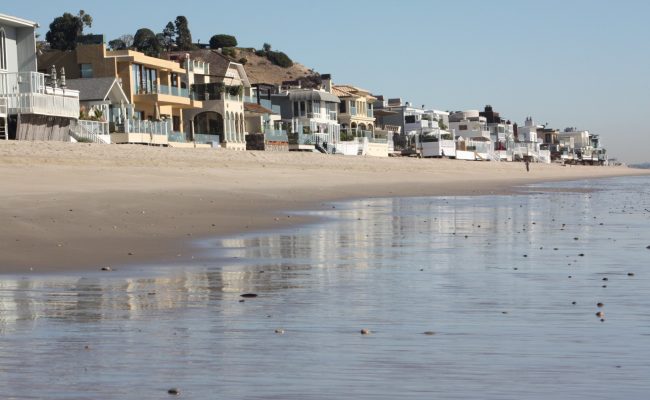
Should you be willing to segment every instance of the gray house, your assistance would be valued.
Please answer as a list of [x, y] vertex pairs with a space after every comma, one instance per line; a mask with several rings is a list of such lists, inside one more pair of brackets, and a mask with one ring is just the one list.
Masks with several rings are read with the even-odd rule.
[[69, 140], [69, 127], [71, 122], [79, 117], [79, 92], [65, 87], [64, 71], [59, 71], [53, 66], [49, 75], [37, 72], [35, 30], [37, 23], [0, 13], [0, 139], [41, 140], [55, 140], [64, 141]]

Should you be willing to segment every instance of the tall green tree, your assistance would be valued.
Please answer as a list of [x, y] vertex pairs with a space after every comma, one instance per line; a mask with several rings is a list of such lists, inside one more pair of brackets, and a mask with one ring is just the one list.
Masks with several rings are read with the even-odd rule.
[[133, 46], [137, 50], [149, 56], [158, 57], [161, 51], [159, 39], [153, 31], [147, 28], [141, 28], [135, 33], [133, 41]]
[[165, 51], [171, 51], [175, 43], [175, 24], [170, 21], [166, 25], [161, 34], [162, 42], [161, 44]]
[[78, 14], [74, 15], [69, 13], [65, 13], [61, 16], [55, 18], [49, 26], [49, 30], [46, 34], [46, 40], [52, 49], [63, 50], [75, 50], [78, 38], [83, 35], [84, 26], [92, 27], [92, 17], [83, 10], [80, 10]]
[[191, 33], [189, 27], [187, 18], [184, 16], [177, 16], [175, 23], [175, 29], [176, 37], [175, 39], [178, 50], [192, 50], [194, 47], [192, 41]]

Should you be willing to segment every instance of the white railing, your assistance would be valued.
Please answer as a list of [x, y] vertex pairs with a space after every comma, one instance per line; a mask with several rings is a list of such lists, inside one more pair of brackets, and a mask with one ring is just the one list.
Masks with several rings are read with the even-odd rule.
[[125, 119], [123, 126], [123, 133], [146, 133], [156, 135], [163, 135], [167, 136], [173, 131], [171, 125], [171, 120], [163, 121], [155, 121], [141, 120]]
[[79, 117], [79, 91], [61, 88], [55, 88], [46, 86], [46, 79], [45, 74], [34, 72], [26, 72], [24, 73], [0, 73], [0, 97], [5, 99], [7, 111], [10, 114], [26, 113], [75, 118]]
[[78, 125], [84, 128], [88, 132], [92, 133], [96, 135], [108, 135], [110, 134], [109, 130], [109, 126], [108, 122], [95, 121], [87, 120], [78, 120]]
[[7, 115], [8, 108], [7, 107], [7, 99], [5, 98], [0, 97], [0, 115], [5, 116]]

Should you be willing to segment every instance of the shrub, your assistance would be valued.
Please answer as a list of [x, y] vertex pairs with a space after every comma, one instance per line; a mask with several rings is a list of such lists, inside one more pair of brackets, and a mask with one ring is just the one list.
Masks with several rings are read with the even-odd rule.
[[229, 57], [234, 57], [236, 56], [236, 52], [234, 48], [230, 47], [227, 47], [222, 49], [222, 54], [223, 54]]
[[285, 68], [291, 67], [293, 65], [293, 61], [283, 52], [270, 51], [266, 53], [266, 55], [269, 61], [275, 65]]
[[256, 55], [260, 57], [264, 57], [266, 56], [266, 52], [263, 50], [257, 50], [255, 51], [255, 55]]
[[212, 36], [209, 42], [210, 48], [213, 49], [232, 47], [234, 47], [238, 44], [235, 36], [223, 34], [219, 34]]
[[239, 59], [238, 62], [243, 65], [246, 65], [247, 61], [248, 61], [247, 58], [243, 57]]

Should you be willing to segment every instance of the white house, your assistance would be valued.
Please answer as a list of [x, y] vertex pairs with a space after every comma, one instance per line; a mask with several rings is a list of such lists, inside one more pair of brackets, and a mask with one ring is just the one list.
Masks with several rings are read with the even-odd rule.
[[35, 29], [39, 27], [37, 23], [0, 13], [0, 138], [12, 138], [24, 140], [54, 140], [65, 141], [69, 140], [70, 123], [79, 117], [79, 92], [66, 88], [65, 73], [62, 69], [58, 71], [54, 66], [48, 67], [51, 74], [38, 73], [35, 37]]
[[291, 126], [291, 133], [289, 137], [289, 150], [308, 151], [316, 149], [330, 153], [335, 152], [340, 139], [340, 126], [337, 116], [337, 111], [340, 99], [326, 89], [331, 89], [331, 83], [323, 81], [323, 88], [317, 89], [309, 89], [301, 88], [300, 85], [283, 87], [280, 93], [272, 95], [272, 104], [280, 106], [281, 110], [282, 121]]

